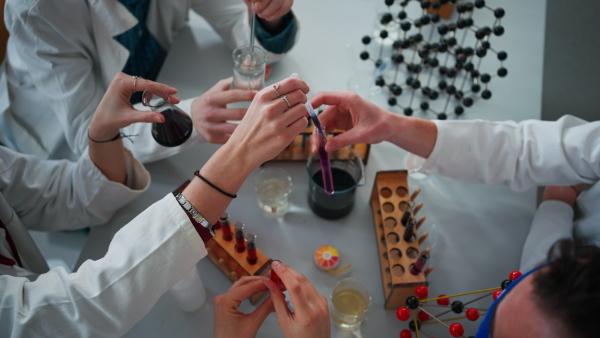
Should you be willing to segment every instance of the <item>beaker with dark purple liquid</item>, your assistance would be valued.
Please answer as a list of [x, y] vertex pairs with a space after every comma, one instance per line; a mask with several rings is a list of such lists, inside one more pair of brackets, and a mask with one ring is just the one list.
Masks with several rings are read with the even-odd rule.
[[165, 118], [164, 123], [153, 123], [151, 131], [152, 135], [156, 142], [165, 147], [175, 147], [180, 145], [187, 141], [191, 135], [194, 127], [190, 116], [174, 105], [170, 103], [168, 93], [164, 87], [159, 85], [150, 85], [144, 92], [142, 96], [142, 103], [150, 108], [154, 111], [161, 113]]
[[309, 158], [307, 164], [307, 172], [309, 180], [308, 203], [312, 211], [317, 215], [326, 219], [336, 219], [341, 218], [347, 215], [352, 211], [355, 200], [355, 191], [357, 187], [365, 184], [364, 172], [364, 168], [362, 160], [355, 151], [350, 148], [345, 148], [329, 153], [334, 190], [334, 194], [329, 194], [325, 191], [323, 183], [323, 177], [319, 160], [319, 154], [312, 154]]

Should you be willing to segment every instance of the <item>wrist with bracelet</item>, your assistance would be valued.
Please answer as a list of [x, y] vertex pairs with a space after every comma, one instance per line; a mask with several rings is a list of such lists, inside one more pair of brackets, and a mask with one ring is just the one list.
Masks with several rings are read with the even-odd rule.
[[138, 136], [138, 134], [132, 135], [127, 135], [119, 131], [117, 135], [114, 137], [110, 139], [106, 140], [99, 140], [93, 139], [90, 135], [89, 129], [88, 127], [87, 135], [89, 140], [95, 143], [109, 143], [117, 140], [122, 138], [126, 138], [130, 140], [133, 144], [135, 142], [130, 138], [133, 136]]

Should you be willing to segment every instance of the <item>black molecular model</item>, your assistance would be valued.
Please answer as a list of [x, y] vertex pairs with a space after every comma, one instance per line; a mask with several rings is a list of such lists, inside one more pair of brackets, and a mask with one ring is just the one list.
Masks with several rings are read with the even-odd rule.
[[[501, 21], [506, 12], [501, 8], [494, 9], [488, 6], [484, 0], [467, 1], [455, 0], [440, 0], [436, 1], [420, 0], [385, 0], [387, 10], [378, 17], [379, 31], [373, 36], [363, 36], [362, 41], [365, 48], [360, 54], [360, 59], [373, 61], [376, 68], [375, 85], [387, 90], [389, 97], [387, 101], [391, 110], [400, 109], [408, 117], [418, 110], [428, 114], [435, 114], [436, 118], [441, 120], [446, 119], [452, 114], [456, 117], [460, 116], [480, 98], [487, 100], [493, 96], [488, 86], [494, 76], [505, 77], [508, 73], [502, 62], [507, 59], [507, 52], [495, 50], [491, 42], [492, 36], [503, 36], [504, 30]], [[483, 58], [492, 54], [500, 61], [500, 67], [492, 74], [481, 71]], [[480, 18], [487, 17], [483, 11], [490, 11], [489, 22], [494, 21], [491, 26], [480, 24]], [[451, 20], [444, 19], [445, 11], [451, 14]], [[368, 49], [377, 49], [378, 54], [370, 53]], [[408, 13], [418, 13], [414, 19]]]

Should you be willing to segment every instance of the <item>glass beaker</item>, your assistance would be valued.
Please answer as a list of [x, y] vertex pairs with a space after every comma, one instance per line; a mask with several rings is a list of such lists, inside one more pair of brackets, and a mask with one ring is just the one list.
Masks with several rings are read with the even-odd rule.
[[365, 184], [364, 166], [361, 158], [352, 148], [343, 148], [329, 153], [334, 187], [334, 192], [331, 196], [325, 192], [323, 185], [323, 181], [319, 159], [319, 154], [312, 154], [307, 161], [307, 172], [309, 179], [308, 202], [312, 211], [319, 216], [326, 219], [337, 219], [345, 216], [351, 212], [353, 208], [355, 199], [355, 188]]
[[337, 325], [343, 328], [353, 328], [361, 324], [370, 305], [371, 299], [370, 294], [367, 288], [355, 278], [345, 278], [338, 283], [330, 295], [330, 311], [333, 322]]
[[259, 207], [267, 216], [277, 218], [282, 218], [289, 208], [289, 197], [292, 187], [292, 180], [288, 173], [283, 169], [275, 167], [262, 168], [255, 180], [255, 187], [257, 194]]
[[233, 51], [234, 73], [231, 89], [260, 90], [265, 86], [264, 82], [265, 76], [265, 69], [268, 58], [267, 53], [262, 49], [256, 45], [251, 48], [248, 44], [237, 48]]
[[165, 87], [157, 84], [152, 84], [143, 92], [142, 99], [142, 103], [150, 108], [154, 111], [161, 113], [165, 118], [164, 123], [153, 123], [151, 132], [153, 137], [160, 145], [168, 147], [175, 147], [180, 145], [187, 141], [191, 135], [194, 127], [191, 117], [176, 106], [170, 103], [169, 95]]

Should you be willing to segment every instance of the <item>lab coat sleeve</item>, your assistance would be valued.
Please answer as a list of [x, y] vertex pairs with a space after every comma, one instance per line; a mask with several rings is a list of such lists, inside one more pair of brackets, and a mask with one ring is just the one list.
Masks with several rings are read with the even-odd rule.
[[[44, 102], [45, 106], [35, 107], [14, 107], [18, 109], [42, 109], [55, 115], [59, 122], [69, 147], [77, 155], [82, 154], [87, 146], [87, 136], [86, 131], [95, 109], [104, 94], [105, 88], [95, 75], [99, 70], [94, 68], [95, 50], [91, 29], [91, 19], [87, 6], [61, 4], [62, 9], [50, 8], [44, 2], [20, 1], [7, 1], [5, 15], [7, 28], [10, 33], [11, 44], [18, 52], [19, 63], [25, 64], [33, 83], [37, 89], [37, 102]], [[18, 111], [20, 115], [26, 111]]]
[[[200, 15], [204, 17], [231, 49], [244, 45], [249, 44], [250, 32], [250, 24], [248, 8], [242, 0], [192, 0], [192, 9]], [[268, 63], [278, 62], [286, 53], [278, 54], [272, 52], [260, 44], [260, 41], [256, 40], [268, 53], [269, 58]], [[295, 45], [299, 32], [299, 24], [298, 27], [289, 38], [294, 40], [290, 45]]]
[[108, 180], [93, 163], [86, 150], [77, 163], [64, 160], [41, 160], [33, 156], [20, 154], [1, 146], [0, 151], [0, 190], [4, 196], [10, 196], [9, 202], [28, 229], [50, 231], [81, 228], [106, 222], [118, 210], [146, 190], [150, 183], [150, 177], [143, 165], [126, 150], [127, 181], [125, 185]]
[[490, 184], [505, 184], [516, 190], [525, 190], [537, 185], [567, 185], [596, 182], [600, 176], [600, 121], [589, 122], [567, 115], [556, 121], [529, 120], [518, 123], [512, 122], [494, 122], [478, 120], [472, 121], [436, 121], [438, 135], [433, 151], [426, 160], [411, 154], [407, 160], [407, 168], [411, 171], [417, 171], [429, 174], [439, 174], [462, 180]]
[[572, 207], [565, 202], [554, 200], [542, 202], [535, 214], [530, 230], [525, 242], [523, 249], [520, 266], [520, 271], [524, 272], [532, 269], [538, 265], [545, 262], [547, 257], [548, 251], [554, 243], [561, 239], [573, 239], [573, 223], [574, 211]]
[[148, 312], [165, 292], [188, 273], [198, 261], [207, 254], [204, 244], [183, 210], [173, 196], [169, 194], [146, 210], [116, 233], [104, 257], [96, 261], [89, 260], [83, 263], [77, 272], [69, 274], [61, 266], [39, 276], [33, 283], [23, 277], [0, 276], [0, 337], [111, 337], [123, 335]]

